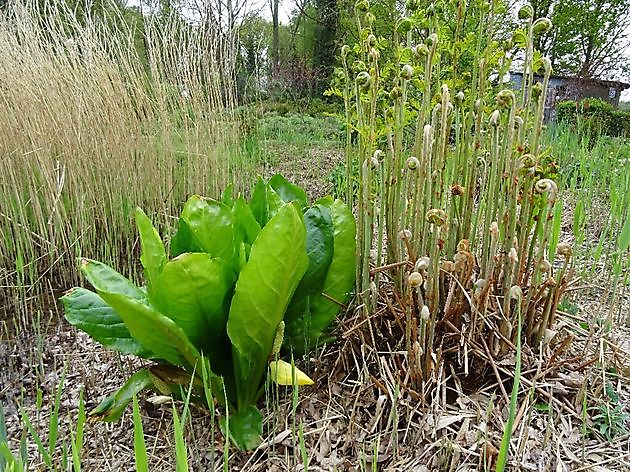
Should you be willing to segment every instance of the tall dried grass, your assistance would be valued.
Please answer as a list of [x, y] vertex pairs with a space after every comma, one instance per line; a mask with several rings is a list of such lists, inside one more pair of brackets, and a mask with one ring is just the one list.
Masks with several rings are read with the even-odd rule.
[[144, 17], [109, 8], [99, 16], [80, 13], [57, 1], [45, 4], [10, 2], [0, 16], [0, 212], [0, 296], [3, 291], [5, 312], [18, 287], [21, 295], [37, 295], [44, 279], [49, 285], [69, 286], [76, 280], [75, 257], [89, 252], [95, 258], [119, 263], [128, 261], [134, 248], [134, 231], [130, 217], [136, 205], [151, 209], [158, 224], [167, 226], [180, 203], [191, 193], [214, 195], [230, 180], [244, 177], [238, 153], [239, 127], [234, 113], [235, 99], [233, 88], [234, 39], [191, 23], [176, 15]]

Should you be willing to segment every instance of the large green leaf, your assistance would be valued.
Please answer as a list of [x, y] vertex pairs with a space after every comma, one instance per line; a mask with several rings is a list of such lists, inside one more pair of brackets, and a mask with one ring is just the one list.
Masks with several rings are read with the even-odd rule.
[[213, 257], [223, 258], [227, 261], [233, 261], [236, 253], [231, 209], [223, 203], [198, 196], [192, 196], [186, 203], [180, 217], [186, 224], [194, 243], [198, 244], [202, 249]]
[[285, 203], [275, 190], [267, 183], [266, 183], [259, 177], [251, 196], [250, 207], [253, 215], [262, 228], [267, 224], [267, 223], [284, 204]]
[[199, 349], [215, 346], [218, 339], [224, 331], [227, 318], [226, 297], [232, 286], [233, 278], [231, 270], [223, 260], [214, 258], [205, 253], [186, 253], [168, 262], [157, 280], [151, 301], [158, 311], [173, 320], [183, 330], [194, 345]]
[[84, 331], [94, 339], [106, 347], [125, 353], [147, 358], [155, 357], [152, 353], [147, 350], [136, 340], [132, 337], [119, 315], [97, 294], [89, 290], [77, 287], [70, 290], [61, 298], [64, 307], [66, 320], [72, 325]]
[[140, 236], [142, 251], [140, 259], [143, 266], [149, 294], [153, 292], [153, 286], [167, 261], [166, 250], [159, 234], [146, 214], [140, 208], [136, 208], [135, 217]]
[[127, 326], [132, 336], [162, 359], [174, 365], [180, 366], [185, 365], [194, 366], [199, 357], [199, 353], [187, 337], [183, 329], [170, 319], [160, 313], [150, 306], [129, 298], [123, 295], [100, 292], [101, 297], [117, 311]]
[[285, 345], [297, 346], [308, 342], [307, 332], [310, 321], [310, 295], [321, 293], [326, 276], [333, 257], [333, 224], [330, 211], [325, 205], [314, 205], [305, 212], [304, 219], [306, 230], [306, 249], [309, 259], [309, 265], [292, 298], [284, 318], [286, 324], [285, 333]]
[[284, 202], [298, 202], [301, 207], [305, 208], [308, 204], [306, 192], [298, 186], [288, 181], [285, 177], [280, 174], [276, 174], [269, 180], [269, 184]]
[[152, 377], [148, 369], [142, 369], [131, 376], [120, 389], [107, 397], [93, 410], [88, 414], [102, 421], [110, 422], [117, 421], [121, 418], [125, 408], [139, 392], [152, 386]]
[[101, 298], [117, 312], [132, 336], [147, 349], [155, 353], [158, 358], [163, 359], [174, 365], [195, 365], [199, 357], [199, 353], [187, 337], [183, 330], [170, 319], [157, 311], [150, 305], [143, 292], [124, 277], [108, 266], [96, 261], [83, 259], [81, 269], [88, 280], [94, 287]]
[[196, 242], [188, 225], [181, 217], [178, 221], [178, 229], [175, 235], [171, 238], [170, 245], [170, 252], [173, 257], [176, 257], [187, 252], [202, 252], [205, 250]]
[[[305, 323], [307, 327], [307, 335], [296, 336], [292, 338], [293, 346], [297, 352], [303, 352], [315, 346], [318, 340], [334, 319], [340, 310], [342, 303], [346, 303], [353, 288], [355, 278], [356, 256], [356, 227], [354, 217], [351, 211], [342, 201], [328, 198], [317, 201], [330, 209], [334, 230], [334, 246], [333, 257], [320, 294], [310, 296], [308, 309], [311, 318]], [[305, 346], [299, 343], [306, 340]]]
[[267, 216], [267, 186], [260, 176], [251, 192], [250, 207], [253, 215], [261, 227], [265, 225], [268, 219]]
[[231, 183], [226, 186], [221, 195], [221, 202], [227, 206], [231, 208], [233, 206], [234, 202], [233, 193], [234, 189], [234, 185]]
[[232, 209], [234, 224], [236, 230], [238, 234], [238, 240], [243, 242], [251, 246], [257, 237], [261, 229], [260, 225], [254, 216], [250, 207], [242, 197], [239, 197], [234, 203]]
[[285, 204], [261, 231], [252, 247], [250, 257], [240, 274], [232, 301], [227, 326], [228, 335], [232, 343], [236, 384], [239, 410], [245, 408], [254, 402], [264, 375], [277, 328], [284, 315], [288, 303], [308, 265], [308, 257], [305, 250], [306, 236], [303, 222], [298, 211], [293, 204]]
[[305, 212], [303, 217], [306, 230], [306, 249], [309, 260], [309, 265], [296, 291], [296, 295], [303, 295], [316, 293], [320, 292], [332, 261], [334, 248], [334, 231], [332, 218], [330, 210], [326, 207], [322, 205], [314, 205]]
[[239, 450], [251, 450], [255, 448], [260, 444], [262, 437], [262, 416], [259, 410], [252, 404], [243, 410], [231, 413], [228, 418], [220, 418], [220, 424], [223, 434], [229, 437]]
[[267, 222], [272, 219], [275, 215], [285, 204], [285, 203], [275, 191], [267, 184], [267, 190], [266, 194], [267, 200]]
[[111, 293], [121, 294], [138, 301], [146, 302], [147, 297], [145, 292], [135, 285], [125, 277], [110, 267], [100, 262], [85, 258], [82, 258], [80, 269], [86, 277], [89, 282], [93, 285], [97, 292], [104, 291]]

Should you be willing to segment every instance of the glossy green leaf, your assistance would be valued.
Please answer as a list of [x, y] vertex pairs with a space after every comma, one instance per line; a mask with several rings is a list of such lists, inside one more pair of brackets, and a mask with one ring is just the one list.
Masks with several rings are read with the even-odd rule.
[[283, 346], [287, 349], [299, 354], [308, 351], [307, 347], [313, 344], [310, 339], [311, 307], [311, 296], [293, 297], [284, 317], [285, 325], [285, 334]]
[[330, 210], [324, 205], [315, 205], [304, 212], [304, 222], [306, 230], [306, 249], [309, 259], [309, 265], [293, 296], [285, 314], [286, 332], [285, 338], [287, 346], [300, 344], [297, 338], [309, 341], [305, 337], [310, 321], [310, 295], [320, 294], [333, 257], [334, 231]]
[[257, 237], [261, 229], [260, 225], [254, 216], [250, 207], [242, 197], [240, 197], [233, 203], [232, 211], [235, 228], [238, 234], [238, 240], [243, 242], [251, 246]]
[[214, 258], [205, 253], [185, 253], [168, 262], [156, 282], [156, 289], [151, 301], [158, 311], [168, 317], [181, 327], [193, 344], [199, 349], [213, 346], [224, 331], [227, 319], [226, 298], [233, 282], [231, 270], [223, 260]]
[[248, 405], [245, 409], [230, 414], [229, 421], [226, 422], [225, 418], [220, 418], [220, 423], [223, 434], [226, 435], [226, 423], [229, 428], [229, 437], [239, 450], [250, 450], [254, 449], [261, 443], [262, 437], [262, 416], [259, 410], [253, 405]]
[[226, 186], [226, 187], [221, 194], [221, 202], [227, 206], [231, 208], [233, 206], [234, 202], [233, 194], [234, 192], [234, 185], [231, 183]]
[[251, 199], [249, 205], [254, 217], [261, 227], [265, 225], [268, 220], [267, 213], [267, 186], [260, 176], [259, 177], [251, 193]]
[[98, 294], [84, 288], [73, 288], [61, 298], [64, 308], [66, 320], [72, 325], [82, 330], [104, 346], [128, 354], [132, 354], [150, 359], [152, 355], [148, 350], [144, 349], [140, 343], [132, 337], [119, 315], [108, 305], [103, 300]]
[[202, 252], [204, 251], [200, 244], [196, 242], [188, 225], [181, 217], [178, 222], [178, 229], [176, 233], [172, 238], [170, 242], [170, 252], [173, 257], [176, 257], [187, 252]]
[[275, 191], [268, 185], [267, 192], [267, 213], [268, 221], [272, 219], [275, 215], [285, 204], [285, 203]]
[[124, 295], [132, 299], [145, 302], [147, 298], [146, 293], [122, 275], [110, 267], [100, 262], [85, 258], [81, 259], [80, 269], [87, 279], [94, 287], [98, 292], [102, 291]]
[[285, 204], [261, 231], [252, 247], [250, 257], [240, 274], [232, 301], [227, 326], [227, 332], [232, 344], [236, 385], [239, 409], [243, 409], [254, 402], [264, 375], [277, 328], [284, 315], [287, 306], [308, 265], [308, 257], [305, 250], [306, 240], [305, 228], [298, 210], [291, 204]]
[[172, 320], [155, 310], [144, 297], [144, 293], [120, 274], [100, 262], [83, 259], [81, 270], [103, 300], [116, 311], [125, 324], [132, 337], [158, 357], [174, 365], [184, 365], [187, 361], [190, 366], [195, 365], [199, 354], [182, 329], [175, 324]]
[[333, 258], [334, 242], [334, 231], [332, 218], [330, 210], [326, 207], [322, 205], [314, 205], [305, 212], [303, 217], [306, 230], [306, 251], [309, 258], [309, 265], [296, 291], [296, 295], [303, 295], [316, 293], [320, 292], [327, 274]]
[[234, 230], [232, 222], [232, 213], [230, 208], [221, 202], [196, 196], [192, 196], [186, 203], [180, 218], [187, 224], [193, 242], [199, 245], [202, 249], [213, 257], [223, 258], [227, 261], [233, 261], [236, 253], [235, 251]]
[[298, 202], [301, 207], [305, 208], [308, 204], [306, 192], [298, 186], [288, 181], [285, 177], [280, 174], [276, 174], [269, 180], [269, 184], [284, 202]]
[[238, 259], [238, 264], [236, 268], [238, 273], [243, 268], [246, 263], [248, 258], [249, 258], [249, 254], [251, 250], [251, 246], [243, 242], [241, 242], [239, 246]]
[[152, 382], [150, 373], [148, 369], [142, 369], [131, 376], [120, 389], [107, 397], [93, 410], [88, 414], [99, 420], [109, 422], [118, 421], [122, 416], [124, 410], [127, 406], [139, 392], [152, 386]]
[[111, 294], [100, 292], [101, 297], [117, 311], [127, 326], [132, 336], [162, 359], [174, 365], [187, 365], [194, 366], [199, 356], [198, 351], [190, 341], [183, 330], [177, 324], [167, 317], [161, 314], [152, 307], [119, 294]]
[[270, 185], [266, 183], [259, 177], [253, 191], [250, 203], [250, 207], [253, 215], [261, 227], [264, 227], [267, 223], [284, 204], [285, 203], [275, 190]]
[[355, 279], [356, 255], [356, 226], [354, 216], [348, 207], [342, 201], [329, 198], [316, 202], [329, 207], [334, 227], [334, 246], [333, 257], [320, 294], [310, 297], [310, 311], [309, 334], [307, 338], [310, 342], [310, 347], [314, 347], [317, 341], [334, 319], [342, 307], [339, 303], [346, 303], [353, 288]]
[[140, 236], [142, 250], [140, 259], [144, 270], [148, 291], [152, 293], [154, 284], [167, 261], [166, 250], [159, 234], [148, 217], [140, 208], [136, 208], [135, 215], [136, 222]]

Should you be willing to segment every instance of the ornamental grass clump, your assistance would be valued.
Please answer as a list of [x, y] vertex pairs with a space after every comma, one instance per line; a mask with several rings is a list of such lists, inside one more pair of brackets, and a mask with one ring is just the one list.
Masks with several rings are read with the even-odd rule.
[[[328, 91], [344, 97], [348, 130], [358, 133], [357, 145], [347, 144], [348, 189], [352, 187], [351, 162], [359, 161], [359, 191], [355, 201], [348, 190], [348, 204], [358, 206], [358, 249], [357, 290], [366, 313], [374, 310], [378, 291], [399, 304], [395, 311], [404, 314], [404, 333], [408, 363], [407, 379], [422, 388], [434, 381], [444, 355], [461, 350], [490, 359], [504, 355], [516, 346], [518, 312], [523, 316], [523, 341], [536, 349], [550, 337], [557, 306], [571, 275], [571, 247], [557, 244], [557, 230], [551, 229], [554, 209], [560, 195], [540, 141], [551, 62], [533, 49], [535, 37], [551, 26], [548, 20], [533, 22], [527, 6], [518, 14], [522, 24], [512, 36], [499, 43], [498, 24], [503, 11], [497, 2], [479, 4], [464, 15], [454, 14], [455, 28], [441, 23], [434, 10], [454, 8], [449, 4], [435, 3], [425, 7], [408, 1], [406, 16], [398, 21], [390, 39], [375, 35], [375, 18], [364, 0], [358, 1], [355, 8], [360, 41], [341, 50], [343, 68], [336, 73], [339, 86]], [[521, 91], [501, 82], [516, 56], [523, 58], [524, 72]], [[550, 264], [551, 252], [557, 250], [559, 265]], [[383, 288], [383, 280], [391, 281], [392, 297]], [[510, 297], [518, 288], [523, 297]]]
[[26, 304], [16, 328], [28, 328], [37, 322], [29, 315], [50, 290], [76, 283], [75, 257], [83, 253], [108, 263], [133, 265], [133, 210], [138, 205], [165, 218], [154, 221], [158, 228], [168, 228], [177, 206], [195, 192], [218, 196], [226, 181], [232, 181], [240, 189], [251, 167], [240, 152], [241, 120], [236, 114], [234, 67], [236, 52], [236, 31], [223, 32], [187, 22], [177, 12], [144, 14], [115, 2], [4, 1], [0, 12], [0, 78], [2, 98], [0, 108], [0, 296]]
[[148, 387], [166, 395], [179, 394], [181, 388], [192, 386], [194, 398], [213, 398], [226, 408], [228, 415], [222, 425], [238, 448], [251, 449], [259, 444], [262, 432], [262, 415], [255, 405], [265, 390], [265, 377], [282, 385], [313, 383], [308, 377], [278, 357], [283, 346], [287, 353], [304, 353], [323, 341], [331, 323], [346, 301], [354, 283], [355, 225], [351, 212], [343, 202], [327, 197], [309, 205], [304, 191], [277, 174], [268, 182], [258, 181], [250, 201], [225, 193], [221, 201], [194, 196], [187, 201], [180, 216], [177, 232], [170, 241], [170, 258], [159, 234], [143, 211], [136, 209], [136, 220], [142, 245], [141, 261], [147, 286], [139, 287], [107, 265], [88, 259], [81, 259], [81, 272], [95, 289], [73, 288], [62, 299], [67, 320], [110, 349], [156, 361], [154, 365], [134, 373], [121, 389], [105, 399], [90, 415], [106, 421], [114, 421], [120, 418], [126, 406], [139, 391]]

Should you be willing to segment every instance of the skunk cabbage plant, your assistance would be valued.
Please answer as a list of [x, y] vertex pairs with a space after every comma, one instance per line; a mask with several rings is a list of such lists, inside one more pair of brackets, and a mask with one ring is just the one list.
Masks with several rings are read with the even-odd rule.
[[154, 361], [154, 365], [136, 372], [119, 390], [102, 401], [90, 415], [105, 421], [117, 421], [135, 394], [148, 387], [165, 394], [178, 394], [182, 387], [203, 388], [226, 407], [228, 435], [240, 449], [253, 448], [260, 442], [263, 417], [255, 405], [263, 393], [266, 376], [280, 385], [313, 383], [306, 375], [277, 357], [282, 346], [285, 352], [303, 354], [326, 339], [327, 330], [347, 299], [355, 281], [355, 221], [346, 204], [328, 197], [309, 205], [305, 192], [277, 174], [268, 183], [259, 178], [249, 203], [242, 197], [233, 198], [228, 189], [220, 201], [194, 196], [187, 201], [179, 218], [177, 231], [170, 241], [170, 259], [160, 235], [142, 209], [136, 209], [136, 220], [142, 247], [140, 260], [144, 271], [145, 286], [139, 287], [107, 265], [88, 259], [81, 259], [81, 271], [94, 289], [73, 288], [62, 297], [66, 319], [106, 347]]

